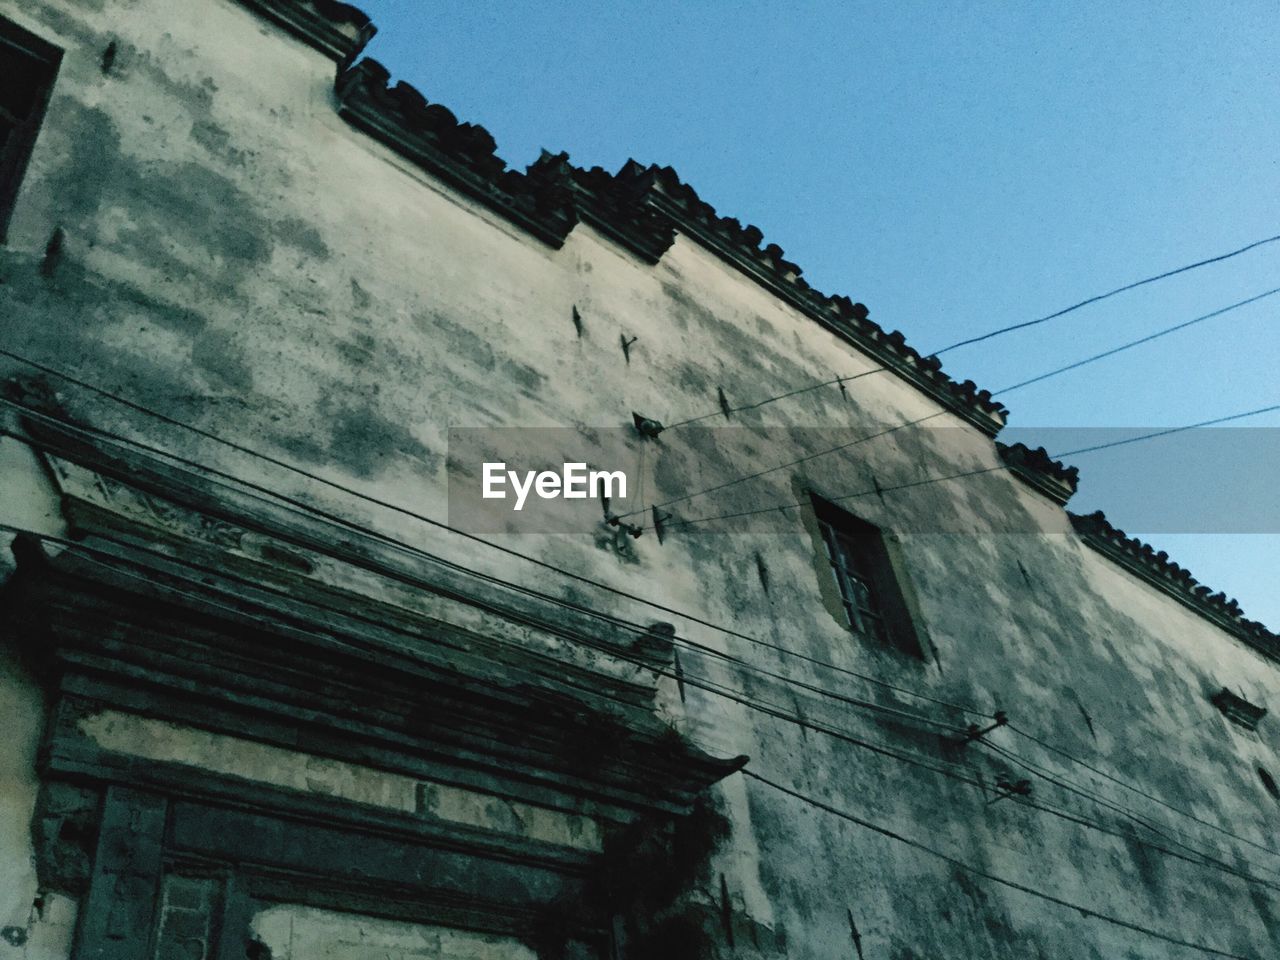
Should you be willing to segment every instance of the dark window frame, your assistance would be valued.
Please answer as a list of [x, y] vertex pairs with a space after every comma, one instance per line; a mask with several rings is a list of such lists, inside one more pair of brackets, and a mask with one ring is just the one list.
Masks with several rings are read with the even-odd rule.
[[890, 647], [920, 659], [924, 658], [923, 645], [910, 615], [900, 580], [882, 530], [811, 491], [810, 496], [820, 536], [845, 615], [846, 626], [856, 635], [870, 642]]
[[0, 244], [7, 242], [9, 224], [21, 185], [43, 121], [63, 56], [62, 50], [8, 19], [0, 16], [0, 72], [10, 77], [22, 77], [30, 81], [26, 86], [31, 92], [26, 102], [15, 111], [0, 100], [0, 182]]

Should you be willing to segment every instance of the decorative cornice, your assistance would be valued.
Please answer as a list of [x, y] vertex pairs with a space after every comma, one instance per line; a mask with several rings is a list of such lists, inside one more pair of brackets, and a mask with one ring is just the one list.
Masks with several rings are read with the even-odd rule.
[[1169, 559], [1167, 554], [1136, 538], [1131, 538], [1109, 523], [1101, 510], [1085, 516], [1069, 514], [1074, 528], [1083, 541], [1107, 557], [1272, 659], [1280, 660], [1280, 637], [1261, 623], [1245, 618], [1238, 602], [1198, 582], [1189, 571]]
[[[574, 614], [555, 605], [473, 583], [465, 601], [458, 584], [439, 583], [423, 563], [416, 574], [374, 543], [318, 549], [304, 522], [277, 517], [271, 508], [244, 515], [234, 494], [214, 504], [206, 491], [160, 473], [149, 459], [125, 450], [80, 448], [92, 467], [45, 453], [62, 496], [64, 514], [85, 551], [46, 554], [34, 540], [19, 555], [22, 605], [48, 642], [41, 652], [74, 673], [83, 660], [97, 675], [146, 676], [146, 686], [182, 698], [198, 680], [202, 697], [235, 715], [251, 706], [258, 712], [257, 738], [270, 722], [299, 723], [367, 739], [368, 748], [390, 751], [402, 765], [424, 756], [449, 773], [444, 780], [464, 785], [477, 769], [506, 784], [513, 796], [535, 789], [546, 795], [591, 795], [604, 817], [623, 819], [640, 810], [685, 813], [709, 785], [740, 768], [747, 758], [715, 758], [682, 739], [657, 717], [653, 704], [657, 671], [667, 669], [675, 630], [663, 623], [616, 640], [607, 622], [571, 638], [577, 650], [555, 638]], [[283, 666], [308, 663], [302, 674]], [[111, 631], [85, 625], [115, 623]], [[123, 648], [111, 638], [130, 636]]]
[[461, 122], [445, 107], [429, 102], [417, 89], [401, 81], [390, 87], [390, 73], [377, 61], [366, 59], [339, 73], [335, 86], [340, 117], [552, 247], [559, 248], [578, 221], [585, 222], [647, 263], [656, 264], [680, 232], [987, 434], [994, 437], [1005, 425], [1007, 410], [970, 380], [958, 383], [942, 372], [940, 361], [910, 348], [901, 332], [888, 332], [869, 319], [868, 309], [844, 296], [828, 296], [812, 288], [776, 244], [764, 245], [760, 229], [720, 215], [669, 168], [627, 162], [617, 174], [572, 166], [566, 154], [545, 153], [522, 174], [509, 168], [496, 154], [495, 139], [481, 126]]
[[1077, 490], [1079, 470], [1073, 466], [1068, 466], [1051, 458], [1046, 449], [1042, 447], [1033, 449], [1021, 443], [1009, 445], [997, 442], [996, 447], [1005, 465], [1021, 480], [1061, 505], [1065, 505]]
[[336, 0], [239, 0], [242, 4], [285, 29], [298, 38], [340, 64], [348, 64], [356, 58], [376, 32], [376, 28], [366, 14], [354, 7]]

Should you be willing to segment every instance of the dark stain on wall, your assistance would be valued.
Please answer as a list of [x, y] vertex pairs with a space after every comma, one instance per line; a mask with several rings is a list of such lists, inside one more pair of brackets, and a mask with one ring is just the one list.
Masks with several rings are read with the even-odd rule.
[[252, 370], [243, 351], [237, 344], [233, 335], [223, 331], [207, 331], [194, 341], [191, 355], [192, 363], [199, 369], [215, 378], [223, 387], [246, 394], [252, 391], [254, 382]]
[[273, 222], [272, 233], [276, 239], [317, 259], [326, 260], [330, 258], [330, 250], [317, 229], [311, 224], [299, 218], [293, 217], [286, 217]]
[[242, 167], [246, 165], [248, 153], [232, 146], [232, 138], [229, 131], [210, 120], [199, 120], [192, 123], [191, 132], [191, 139], [205, 149], [211, 157], [232, 166]]
[[40, 318], [40, 322], [15, 325], [31, 342], [57, 341], [65, 344], [77, 340], [98, 341], [102, 327], [122, 323], [140, 326], [153, 325], [193, 336], [204, 330], [208, 322], [203, 315], [185, 306], [164, 299], [128, 281], [109, 279], [86, 269], [77, 259], [77, 240], [72, 236], [64, 241], [57, 270], [52, 277], [40, 277], [39, 262], [28, 254], [0, 250], [0, 268], [9, 309], [23, 309]]
[[348, 340], [340, 340], [335, 345], [335, 349], [347, 364], [353, 367], [362, 367], [367, 366], [374, 360], [377, 341], [372, 335], [357, 332]]
[[414, 324], [433, 341], [441, 342], [447, 352], [453, 356], [460, 357], [485, 370], [495, 370], [496, 362], [493, 350], [489, 342], [470, 329], [455, 322], [441, 313], [429, 309], [413, 313]]
[[59, 121], [56, 129], [65, 131], [66, 156], [63, 163], [51, 178], [48, 190], [56, 199], [62, 219], [71, 227], [88, 222], [97, 211], [121, 153], [121, 141], [114, 123], [106, 112], [98, 108], [84, 107], [69, 98], [56, 98], [49, 113]]
[[679, 360], [674, 363], [672, 371], [676, 384], [685, 392], [694, 396], [704, 393], [710, 385], [710, 376], [702, 365], [686, 360]]
[[524, 393], [532, 395], [538, 394], [547, 381], [547, 377], [535, 368], [531, 366], [511, 360], [504, 360], [502, 366], [502, 374]]
[[1136, 869], [1137, 874], [1144, 886], [1157, 893], [1161, 890], [1164, 869], [1163, 854], [1151, 848], [1135, 836], [1125, 836], [1124, 840]]
[[104, 205], [123, 206], [133, 224], [118, 232], [118, 252], [145, 267], [208, 286], [223, 296], [235, 290], [245, 274], [270, 262], [274, 237], [316, 257], [328, 256], [327, 247], [314, 228], [292, 217], [276, 222], [263, 213], [261, 203], [227, 177], [204, 164], [189, 162], [157, 163], [133, 160], [123, 149], [120, 134], [106, 112], [62, 100], [58, 105], [65, 115], [67, 159], [52, 175], [50, 189], [59, 213], [73, 235], [80, 232], [94, 242], [99, 238], [94, 220]]
[[215, 95], [219, 89], [215, 81], [207, 76], [197, 80], [172, 75], [150, 51], [121, 43], [117, 59], [123, 66], [126, 73], [136, 73], [151, 84], [153, 89], [161, 90], [179, 103], [188, 111], [197, 115], [206, 115], [212, 107]]
[[418, 461], [434, 474], [443, 463], [443, 457], [417, 440], [405, 425], [382, 418], [364, 406], [348, 406], [328, 400], [319, 412], [329, 426], [328, 441], [321, 450], [315, 450], [313, 441], [300, 443], [294, 449], [300, 453], [310, 452], [312, 461], [337, 463], [356, 476], [367, 479], [378, 475], [393, 465], [402, 456]]

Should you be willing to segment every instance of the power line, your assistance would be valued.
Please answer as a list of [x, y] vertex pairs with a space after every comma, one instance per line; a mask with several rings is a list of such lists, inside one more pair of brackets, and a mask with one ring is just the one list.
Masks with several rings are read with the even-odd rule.
[[[1125, 342], [1115, 347], [1065, 366], [1059, 367], [994, 392], [991, 396], [999, 396], [1054, 377], [1210, 319], [1235, 310], [1280, 292], [1280, 287], [1263, 293], [1139, 338]], [[945, 409], [884, 429], [875, 433], [746, 475], [730, 479], [708, 488], [687, 494], [656, 504], [655, 509], [661, 509], [753, 480], [790, 467], [805, 463], [940, 417], [949, 412]], [[844, 383], [877, 371], [872, 370], [854, 377], [840, 379]], [[619, 515], [624, 518], [640, 514], [643, 510], [635, 510]]]
[[[1131, 842], [1182, 861], [1228, 874], [1246, 882], [1255, 883], [1273, 890], [1280, 890], [1280, 884], [1257, 875], [1244, 872], [1215, 857], [1207, 855], [1184, 843], [1179, 843], [1154, 827], [1147, 827], [1151, 832], [1192, 853], [1180, 852], [1147, 839], [1133, 832], [1107, 827], [1082, 815], [1069, 812], [1060, 807], [1030, 798], [1013, 795], [1008, 798], [1012, 804], [1055, 816], [1066, 821], [1124, 841]], [[1142, 819], [1120, 810], [1122, 815], [1138, 824], [1143, 824]], [[1265, 871], [1275, 876], [1274, 871]]]
[[[956, 764], [922, 758], [788, 711], [779, 705], [751, 698], [744, 692], [704, 678], [655, 668], [641, 660], [610, 648], [573, 630], [562, 629], [557, 632], [598, 651], [636, 665], [648, 667], [657, 675], [682, 682], [763, 714], [952, 779], [985, 792], [985, 784], [971, 776], [955, 772]], [[170, 593], [243, 617], [249, 612], [193, 593], [119, 566], [122, 556], [79, 542], [0, 523], [2, 529], [58, 544], [76, 556]], [[253, 581], [220, 568], [202, 566], [187, 560], [178, 560], [159, 550], [135, 544], [132, 549], [181, 565], [203, 575], [213, 575], [255, 591], [280, 597], [288, 602], [349, 617], [420, 641], [419, 634], [371, 618], [292, 595], [288, 590]], [[1151, 849], [1213, 869], [1221, 870], [1239, 879], [1279, 889], [1265, 879], [1242, 872], [1185, 844], [1178, 844], [1196, 856], [1192, 858], [1141, 838], [1129, 837]], [[519, 645], [521, 652], [551, 666], [557, 679], [569, 686], [616, 703], [623, 702], [601, 691], [564, 678], [560, 660]], [[1018, 803], [1112, 835], [1120, 835], [1102, 825], [1051, 806], [1030, 801]], [[1132, 819], [1161, 836], [1159, 831], [1130, 814]], [[500, 689], [500, 685], [479, 680], [480, 684]], [[99, 555], [118, 562], [113, 565], [98, 559]], [[395, 604], [389, 605], [405, 613], [412, 612]], [[1115, 807], [1116, 811], [1129, 816], [1126, 811]], [[247, 598], [255, 606], [260, 602]]]
[[936, 356], [958, 348], [987, 340], [1005, 334], [1047, 322], [1087, 306], [1139, 287], [1201, 267], [1229, 259], [1264, 245], [1280, 240], [1280, 234], [1259, 240], [1232, 251], [1174, 269], [1118, 287], [1105, 293], [1093, 296], [1043, 317], [1001, 328], [991, 332], [956, 342], [932, 354]]
[[795, 799], [842, 819], [940, 859], [959, 869], [978, 877], [1078, 912], [1084, 917], [1098, 919], [1176, 945], [1232, 960], [1258, 960], [1206, 945], [1186, 940], [1125, 919], [1108, 914], [992, 873], [931, 846], [809, 796], [748, 769], [742, 769], [742, 774]]
[[[673, 643], [707, 656], [712, 656], [753, 673], [854, 706], [866, 709], [879, 713], [911, 720], [929, 726], [934, 726], [953, 733], [963, 732], [959, 727], [922, 715], [890, 708], [883, 705], [845, 696], [815, 685], [770, 671], [694, 641], [673, 637]], [[762, 704], [758, 701], [743, 700], [741, 692], [733, 691], [720, 685], [706, 686], [711, 681], [700, 681], [685, 676], [681, 680], [729, 697], [753, 709], [765, 711], [771, 715], [799, 723], [813, 729], [846, 739], [851, 739], [832, 728], [807, 722], [774, 705]], [[558, 602], [557, 598], [549, 597], [536, 591], [487, 575], [469, 569], [428, 554], [424, 554], [429, 559], [454, 569], [470, 573], [488, 582], [493, 582], [514, 588], [525, 594]], [[610, 623], [641, 635], [647, 633], [647, 629], [618, 618], [585, 610]], [[580, 633], [572, 632], [571, 638], [579, 642], [606, 653], [628, 659], [611, 648], [585, 640]], [[1126, 811], [1113, 807], [1117, 812], [1130, 817], [1151, 829], [1159, 835], [1164, 835], [1149, 824]], [[34, 414], [73, 430], [80, 429], [55, 418]], [[861, 746], [873, 748], [869, 741], [854, 738], [850, 741]], [[489, 605], [477, 602], [470, 598], [470, 604], [492, 609]], [[149, 549], [148, 552], [169, 560], [165, 554]], [[1209, 859], [1203, 854], [1184, 844], [1179, 844], [1201, 856]], [[293, 599], [285, 591], [273, 591], [286, 598]], [[385, 538], [369, 531], [369, 535], [381, 541]], [[330, 612], [344, 613], [331, 607], [323, 607]], [[240, 581], [247, 586], [255, 586], [251, 582], [243, 579]], [[255, 497], [264, 502], [274, 502], [265, 497]], [[674, 677], [674, 674], [666, 673], [659, 670], [660, 675]], [[553, 664], [558, 663], [544, 656], [539, 659], [547, 660]], [[906, 759], [900, 754], [890, 753], [900, 759]], [[355, 527], [357, 531], [364, 532], [362, 528]], [[1067, 816], [1060, 811], [1054, 811], [1060, 815]], [[561, 605], [573, 606], [562, 601]], [[72, 541], [64, 541], [68, 545], [72, 545]], [[642, 665], [641, 661], [629, 661]], [[965, 781], [979, 786], [971, 780]], [[207, 571], [213, 573], [218, 572], [211, 569]], [[927, 768], [937, 770], [936, 766]], [[250, 486], [247, 481], [240, 481]], [[359, 618], [374, 623], [366, 618]], [[1090, 799], [1097, 799], [1090, 794]], [[558, 633], [565, 634], [562, 629]], [[323, 605], [312, 604], [319, 607]]]
[[[655, 505], [654, 509], [661, 509], [734, 486], [794, 466], [888, 435], [911, 426], [915, 426], [946, 414], [947, 410], [941, 410], [879, 431], [875, 433], [780, 464], [743, 476], [737, 477], [711, 487], [665, 501]], [[639, 510], [619, 515], [624, 518], [635, 515]]]
[[[1230, 870], [1235, 869], [1215, 858], [1209, 858], [1201, 851], [1181, 841], [1142, 817], [1062, 777], [1056, 775], [1042, 767], [995, 743], [983, 741], [987, 747], [1046, 782], [1075, 795], [1095, 803], [1134, 822], [1167, 841]], [[1274, 870], [1254, 867], [1261, 869], [1275, 877], [1280, 877]]]
[[[568, 571], [540, 559], [451, 526], [414, 510], [386, 501], [240, 444], [140, 405], [74, 377], [1, 348], [0, 353], [133, 409], [304, 477], [364, 501], [423, 522], [494, 550], [556, 573], [566, 578], [717, 631], [723, 634], [863, 681], [894, 692], [985, 718], [992, 713], [915, 691], [787, 648], [623, 590], [603, 582]], [[256, 489], [300, 509], [359, 531], [364, 529], [337, 515], [314, 506], [141, 442], [99, 429], [73, 425], [28, 406], [0, 397], [1, 403], [73, 428], [110, 438]], [[404, 550], [432, 558], [431, 554], [384, 535], [379, 535], [388, 543]], [[576, 607], [586, 612], [597, 613], [585, 607]]]
[[[34, 409], [15, 402], [0, 398], [0, 402], [38, 418], [81, 433], [109, 437], [114, 440], [156, 453], [169, 459], [192, 467], [205, 473], [224, 476], [243, 486], [263, 491], [276, 500], [280, 500], [296, 505], [301, 511], [327, 519], [401, 549], [423, 556], [431, 560], [494, 582], [519, 590], [528, 594], [541, 597], [599, 618], [641, 633], [644, 629], [617, 618], [547, 595], [489, 575], [480, 573], [450, 562], [385, 536], [358, 526], [336, 516], [297, 501], [292, 501], [288, 498], [241, 479], [214, 469], [166, 452], [137, 441], [94, 428], [82, 427], [48, 415]], [[690, 617], [677, 611], [673, 611], [676, 615], [683, 616], [706, 624], [731, 635], [737, 635], [765, 646], [774, 648], [786, 653], [842, 673], [847, 673], [876, 684], [908, 695], [918, 697], [926, 700], [974, 714], [980, 714], [981, 712], [952, 703], [892, 685], [871, 677], [867, 676], [800, 654], [748, 636], [742, 635], [716, 624]], [[751, 668], [755, 667], [740, 659], [694, 642], [681, 640], [682, 644], [691, 647], [701, 653], [719, 657], [729, 662]], [[858, 705], [870, 707], [884, 712], [895, 713], [928, 724], [946, 726], [921, 715], [885, 708], [878, 704], [848, 700]], [[833, 696], [839, 700], [841, 695], [836, 695], [831, 692], [790, 678], [764, 671], [764, 675], [789, 683], [797, 683], [802, 687], [827, 696]], [[519, 557], [525, 558], [525, 555], [514, 552], [495, 544], [490, 544], [503, 552], [514, 553]], [[552, 566], [550, 569], [556, 570], [570, 577], [581, 579], [575, 575]], [[1169, 430], [1160, 433], [1176, 432], [1183, 429], [1188, 429], [1192, 427], [1182, 427]], [[643, 603], [654, 605], [649, 601], [645, 601], [640, 598], [634, 598]], [[482, 543], [490, 543], [480, 538], [472, 537]], [[812, 727], [823, 732], [832, 732], [822, 728]], [[312, 476], [304, 471], [294, 468], [297, 472]], [[788, 716], [784, 718], [799, 722], [796, 718]], [[472, 536], [461, 531], [453, 531], [466, 536]], [[542, 562], [534, 560], [541, 566], [550, 566]], [[863, 741], [855, 741], [862, 745], [870, 746]], [[605, 651], [618, 655], [613, 649]], [[613, 590], [606, 585], [602, 585], [606, 589]], [[662, 674], [668, 676], [675, 676], [672, 674]], [[1209, 423], [1221, 421], [1207, 421]], [[1127, 440], [1116, 443], [1132, 441]], [[319, 479], [323, 482], [323, 478], [314, 478]], [[375, 499], [374, 502], [381, 503]], [[780, 708], [771, 708], [775, 710]], [[1203, 424], [1192, 425], [1198, 426]]]
[[806, 393], [829, 386], [847, 383], [875, 373], [884, 372], [895, 368], [886, 366], [882, 366], [853, 375], [834, 378], [792, 390], [788, 392], [767, 398], [761, 401], [722, 409], [665, 425], [664, 430], [670, 430], [719, 416], [726, 416], [736, 413], [758, 408], [777, 401]]
[[1116, 354], [1157, 339], [1279, 293], [1279, 287], [1178, 324], [1164, 328], [1151, 334], [1099, 353], [1067, 365], [1001, 389], [992, 395], [998, 395], [1036, 383]]
[[[273, 504], [296, 514], [324, 520], [408, 554], [595, 618], [640, 635], [648, 635], [648, 629], [623, 619], [489, 574], [482, 573], [352, 522], [340, 516], [236, 476], [108, 431], [77, 425], [0, 396], [0, 403], [57, 426], [87, 436], [99, 436], [140, 449], [205, 474], [215, 484], [227, 487], [265, 503]], [[962, 729], [910, 711], [901, 710], [842, 694], [777, 673], [688, 638], [675, 637], [673, 643], [702, 654], [715, 657], [770, 678], [855, 706], [957, 731]], [[777, 646], [779, 651], [876, 685], [978, 716], [989, 716], [978, 711], [889, 684], [881, 680]], [[756, 641], [768, 647], [775, 647], [763, 641]]]
[[[1238, 420], [1280, 410], [1280, 403], [1244, 412], [1211, 419], [1192, 424], [1158, 430], [1128, 438], [1057, 453], [1049, 454], [1052, 459], [1059, 459], [1149, 440], [1190, 430]], [[1002, 464], [938, 477], [931, 477], [891, 486], [879, 485], [871, 489], [825, 499], [834, 502], [897, 491], [950, 480], [961, 479], [987, 474], [1008, 469]], [[805, 506], [809, 501], [790, 501], [755, 509], [678, 521], [666, 521], [667, 529], [726, 519], [731, 519]]]
[[[1180, 841], [1120, 804], [1114, 803], [1101, 795], [1033, 763], [1014, 751], [999, 745], [989, 738], [983, 738], [983, 744], [1059, 788], [1095, 803], [1124, 817], [1179, 846], [1231, 872], [1235, 869], [1215, 857], [1209, 857], [1198, 849]], [[1203, 826], [1209, 827], [1234, 840], [1275, 856], [1280, 854], [1268, 847], [1227, 830], [1128, 784], [1122, 780], [1096, 771], [1106, 778]], [[1071, 755], [1018, 729], [1017, 732], [1045, 748], [1066, 757]], [[1266, 868], [1257, 868], [1279, 878], [1280, 873]], [[1024, 798], [1018, 802], [1033, 806], [1040, 805]], [[1180, 837], [1184, 839], [1188, 835], [1169, 826]], [[1114, 834], [1127, 839], [1134, 839], [1131, 834]], [[1056, 811], [1062, 816], [1071, 817], [1063, 811]], [[1088, 770], [1093, 768], [1079, 760]], [[1089, 821], [1089, 825], [1101, 828], [1095, 823]]]
[[[978, 336], [960, 340], [924, 356], [922, 360], [934, 359], [950, 351], [1053, 320], [1082, 308], [1136, 288], [1201, 267], [1226, 260], [1280, 239], [1280, 234], [1256, 241], [1238, 249], [1149, 277], [1085, 299], [1065, 308], [1039, 318], [1000, 328]], [[666, 425], [668, 430], [720, 416], [758, 408], [774, 402], [833, 385], [840, 385], [876, 373], [897, 369], [892, 365], [878, 367], [846, 377], [838, 377], [795, 389], [760, 401], [714, 411]]]
[[[539, 559], [458, 529], [414, 511], [371, 496], [356, 489], [302, 469], [286, 461], [273, 457], [133, 402], [45, 364], [38, 363], [11, 351], [0, 349], [0, 354], [76, 385], [169, 424], [185, 429], [241, 452], [329, 486], [347, 494], [419, 520], [569, 578], [664, 612], [704, 625], [728, 635], [840, 672], [906, 695], [984, 716], [989, 714], [890, 684], [878, 679], [852, 671], [750, 636], [715, 623], [646, 599], [595, 580], [558, 568]], [[1146, 438], [1141, 437], [1057, 455], [1061, 456], [1090, 451]], [[1206, 425], [1255, 414], [1250, 413], [1192, 426]], [[682, 521], [674, 525], [685, 525], [699, 521]], [[1169, 433], [1192, 427], [1184, 427], [1162, 432]], [[891, 432], [909, 424], [904, 424], [883, 432]], [[309, 505], [296, 502], [305, 509], [313, 510]], [[852, 443], [864, 442], [874, 437], [866, 437]], [[949, 478], [934, 478], [931, 482]], [[903, 486], [916, 486], [919, 482]], [[913, 422], [923, 422], [926, 417]]]
[[1276, 856], [1280, 856], [1280, 852], [1268, 846], [1238, 835], [1227, 829], [1195, 815], [1135, 786], [1120, 778], [1104, 771], [1067, 751], [1055, 746], [1010, 722], [1007, 726], [1012, 732], [1082, 767], [1100, 777], [1196, 822], [1236, 840]]

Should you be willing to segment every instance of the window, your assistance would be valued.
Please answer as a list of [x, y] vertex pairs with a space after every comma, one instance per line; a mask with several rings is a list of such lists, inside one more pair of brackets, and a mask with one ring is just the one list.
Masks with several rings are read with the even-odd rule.
[[920, 645], [911, 624], [883, 537], [879, 529], [826, 501], [814, 496], [813, 503], [827, 559], [838, 590], [847, 623], [854, 632], [871, 640], [900, 648], [917, 656], [921, 655]]
[[0, 243], [5, 240], [10, 216], [45, 110], [61, 57], [61, 51], [4, 18], [0, 18], [0, 75], [4, 78], [0, 85]]

